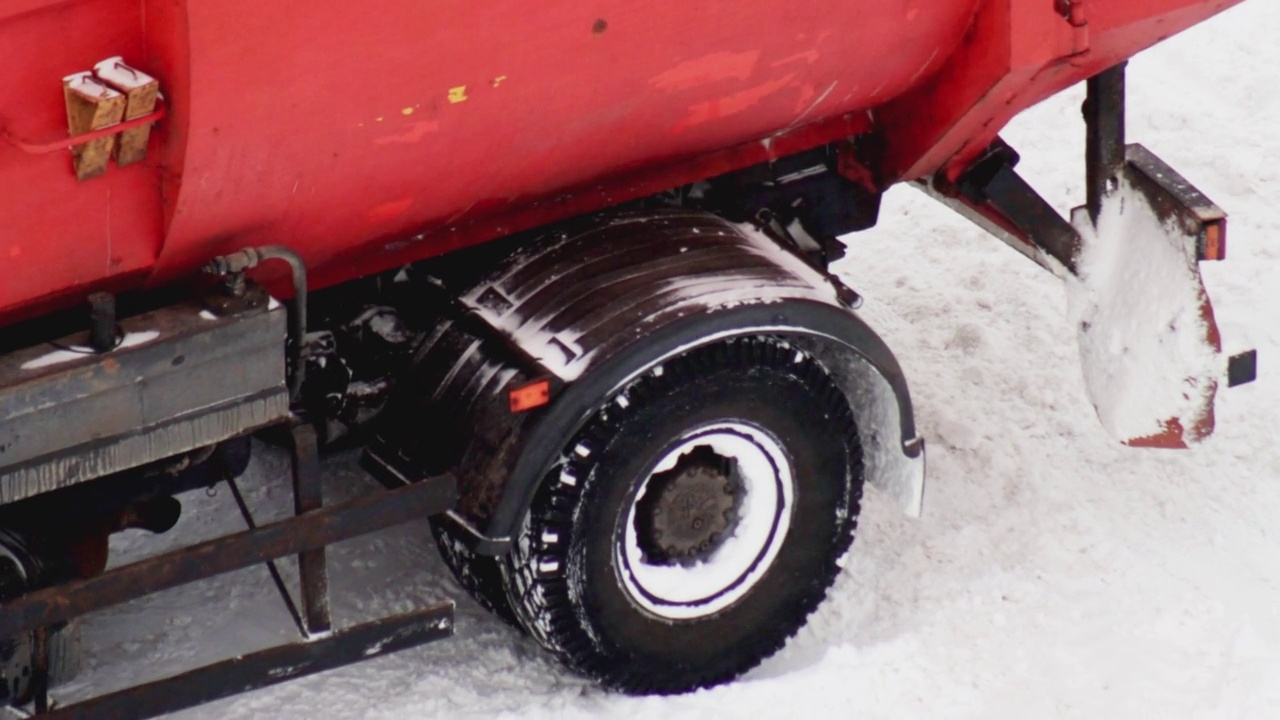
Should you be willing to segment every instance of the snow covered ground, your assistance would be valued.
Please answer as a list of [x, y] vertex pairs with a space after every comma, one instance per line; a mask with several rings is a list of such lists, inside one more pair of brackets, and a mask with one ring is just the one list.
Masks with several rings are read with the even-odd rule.
[[[678, 717], [1173, 717], [1280, 718], [1280, 442], [1280, 381], [1267, 367], [1280, 353], [1280, 49], [1280, 3], [1254, 0], [1136, 60], [1130, 67], [1130, 138], [1155, 150], [1232, 214], [1229, 261], [1204, 270], [1229, 350], [1258, 347], [1264, 361], [1260, 382], [1222, 395], [1217, 436], [1193, 452], [1127, 450], [1107, 437], [1086, 400], [1061, 283], [911, 189], [890, 192], [879, 229], [856, 237], [840, 272], [868, 298], [867, 311], [899, 356], [911, 379], [921, 426], [929, 441], [929, 486], [923, 520], [905, 520], [883, 497], [869, 497], [857, 540], [828, 602], [786, 650], [734, 685], [681, 697], [636, 699], [610, 695], [559, 668], [533, 645], [478, 609], [456, 588], [436, 556], [425, 525], [407, 526], [339, 546], [330, 554], [337, 621], [345, 624], [446, 596], [458, 599], [458, 638], [182, 713], [181, 718]], [[72, 689], [79, 697], [291, 639], [290, 624], [264, 570], [255, 568], [98, 614], [84, 628], [90, 669]], [[1023, 171], [1063, 211], [1083, 202], [1081, 89], [1029, 111], [1005, 135], [1024, 155]], [[258, 453], [246, 482], [250, 503], [264, 516], [284, 514], [290, 502], [283, 456], [268, 449]], [[214, 498], [195, 493], [177, 535], [209, 537], [240, 527], [225, 488]], [[326, 467], [330, 497], [349, 496], [366, 488], [352, 457], [339, 457]], [[158, 547], [131, 535], [116, 543], [126, 559]]]

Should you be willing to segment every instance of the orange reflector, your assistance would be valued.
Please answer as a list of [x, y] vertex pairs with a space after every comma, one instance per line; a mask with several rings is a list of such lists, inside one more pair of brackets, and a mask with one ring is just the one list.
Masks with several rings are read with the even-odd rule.
[[550, 400], [550, 381], [544, 379], [513, 389], [509, 393], [510, 410], [514, 413], [524, 412], [547, 404]]
[[1206, 224], [1205, 229], [1204, 247], [1201, 260], [1217, 261], [1224, 260], [1226, 252], [1225, 243], [1225, 222], [1217, 221]]

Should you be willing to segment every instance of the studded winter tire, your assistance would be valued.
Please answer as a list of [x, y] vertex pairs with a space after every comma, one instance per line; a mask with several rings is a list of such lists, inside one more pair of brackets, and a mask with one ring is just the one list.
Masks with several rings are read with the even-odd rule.
[[678, 693], [729, 681], [776, 652], [818, 606], [838, 573], [837, 562], [852, 542], [862, 489], [862, 454], [849, 404], [816, 358], [779, 337], [731, 339], [695, 349], [651, 369], [609, 397], [564, 448], [560, 461], [545, 477], [502, 569], [510, 609], [530, 634], [575, 669], [615, 689], [633, 693]]

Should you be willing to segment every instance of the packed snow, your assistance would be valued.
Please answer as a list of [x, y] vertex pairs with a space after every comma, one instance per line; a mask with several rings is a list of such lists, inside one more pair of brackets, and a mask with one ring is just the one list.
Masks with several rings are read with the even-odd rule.
[[99, 79], [111, 86], [122, 91], [130, 91], [144, 87], [156, 81], [152, 77], [125, 64], [121, 56], [114, 56], [100, 62], [94, 66], [94, 71]]
[[[53, 351], [36, 359], [21, 364], [21, 370], [36, 370], [92, 356], [95, 352], [90, 346], [71, 346], [66, 348]], [[127, 333], [121, 340], [115, 349], [125, 349], [145, 344], [159, 337], [160, 333], [156, 331], [144, 331], [135, 333]]]
[[[855, 237], [838, 271], [867, 298], [863, 311], [895, 349], [912, 383], [921, 432], [930, 440], [928, 503], [923, 519], [910, 520], [876, 492], [867, 496], [857, 539], [827, 603], [784, 651], [733, 685], [679, 697], [635, 698], [609, 694], [564, 670], [528, 640], [482, 611], [459, 591], [437, 557], [424, 522], [341, 544], [329, 552], [336, 620], [345, 624], [451, 597], [458, 600], [457, 638], [180, 713], [185, 720], [254, 718], [627, 717], [660, 719], [718, 717], [997, 718], [1280, 717], [1280, 447], [1280, 386], [1266, 368], [1280, 350], [1280, 133], [1279, 50], [1280, 4], [1253, 0], [1130, 63], [1130, 131], [1232, 214], [1228, 262], [1204, 267], [1229, 352], [1257, 346], [1263, 359], [1259, 382], [1220, 394], [1217, 434], [1192, 451], [1126, 449], [1106, 433], [1087, 398], [1065, 289], [1059, 280], [912, 189], [890, 192], [879, 229]], [[84, 629], [89, 668], [63, 698], [69, 700], [293, 639], [290, 622], [262, 567], [137, 601], [89, 618]], [[1005, 135], [1022, 152], [1024, 173], [1064, 212], [1084, 201], [1080, 88], [1028, 111]], [[131, 534], [118, 537], [118, 563], [174, 544], [242, 528], [225, 487], [212, 498], [198, 492], [183, 498], [189, 511], [176, 531], [155, 540]], [[278, 451], [260, 447], [244, 485], [260, 521], [289, 512], [286, 460]], [[332, 501], [367, 491], [369, 485], [349, 455], [326, 462], [327, 493]]]

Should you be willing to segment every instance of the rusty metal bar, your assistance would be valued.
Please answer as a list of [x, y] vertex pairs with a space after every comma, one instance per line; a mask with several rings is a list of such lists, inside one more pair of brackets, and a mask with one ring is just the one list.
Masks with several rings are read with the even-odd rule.
[[72, 704], [36, 716], [52, 720], [139, 720], [158, 716], [248, 691], [258, 689], [448, 637], [453, 634], [453, 602], [444, 602], [420, 610], [343, 629], [323, 639], [280, 646], [210, 665], [171, 677]]
[[205, 542], [115, 569], [100, 575], [33, 592], [0, 606], [0, 637], [10, 637], [167, 589], [289, 555], [293, 555], [401, 523], [445, 512], [455, 506], [457, 495], [456, 481], [450, 476], [440, 476], [396, 490], [383, 491], [252, 530]]
[[[322, 509], [323, 501], [316, 431], [311, 424], [300, 424], [291, 429], [295, 512], [299, 516]], [[325, 548], [321, 547], [300, 553], [298, 557], [302, 607], [305, 631], [309, 637], [331, 631], [331, 624]]]
[[35, 630], [33, 639], [34, 643], [33, 660], [30, 679], [33, 702], [33, 707], [36, 713], [48, 712], [49, 706], [49, 668], [50, 662], [49, 643], [49, 629], [43, 627]]
[[[274, 560], [268, 560], [265, 565], [288, 613], [294, 621], [300, 635], [305, 638], [308, 634], [302, 615], [295, 603]], [[258, 527], [234, 477], [227, 475], [225, 479], [234, 499], [249, 530], [254, 530]]]

